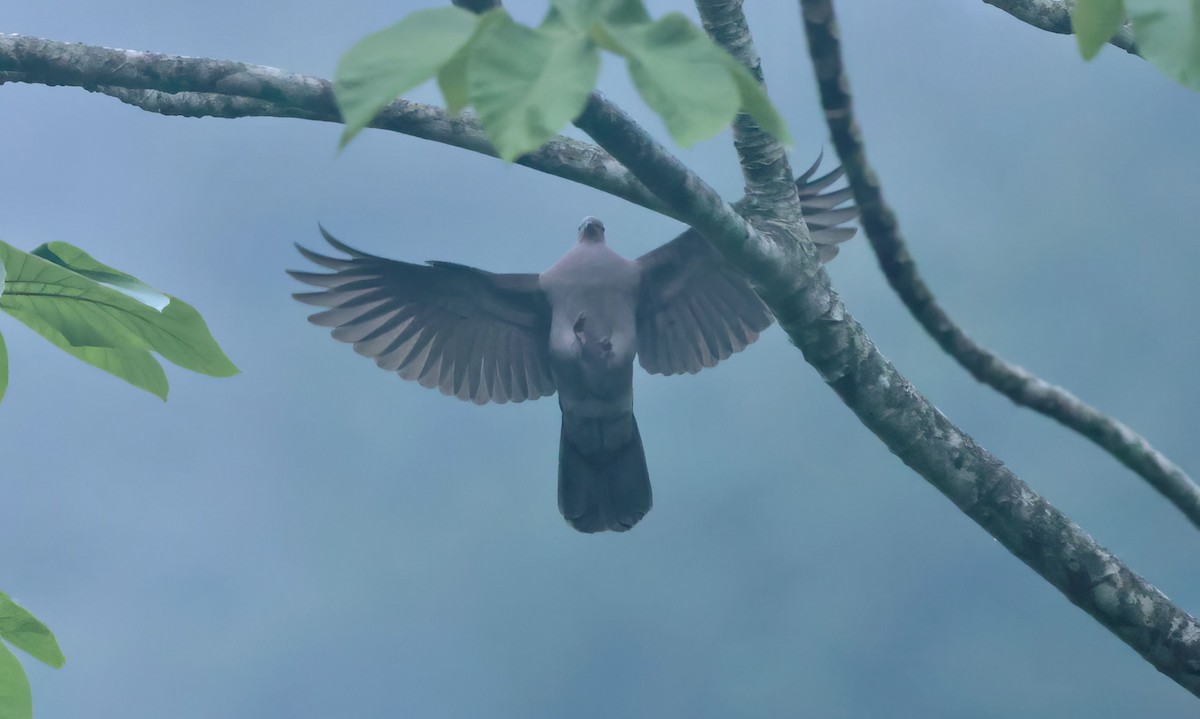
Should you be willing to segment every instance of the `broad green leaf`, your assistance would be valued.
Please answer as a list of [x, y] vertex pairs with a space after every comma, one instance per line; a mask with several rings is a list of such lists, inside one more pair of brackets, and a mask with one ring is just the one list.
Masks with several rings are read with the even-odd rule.
[[726, 54], [682, 14], [671, 13], [648, 25], [619, 26], [605, 25], [602, 29], [604, 45], [625, 57], [635, 86], [649, 106], [662, 117], [672, 137], [684, 147], [711, 137], [730, 124], [739, 107], [739, 90], [726, 62]]
[[518, 24], [506, 15], [498, 17], [474, 42], [468, 69], [468, 83], [471, 99], [484, 130], [502, 158], [508, 162], [541, 146], [580, 113], [596, 81], [599, 70], [599, 51], [589, 38], [561, 33], [544, 33]]
[[29, 253], [40, 257], [98, 282], [118, 288], [134, 298], [160, 311], [170, 303], [170, 297], [147, 285], [136, 278], [97, 261], [81, 249], [67, 243], [56, 241], [41, 245]]
[[785, 121], [772, 104], [765, 90], [747, 68], [730, 55], [723, 53], [724, 58], [729, 71], [737, 86], [741, 104], [741, 110], [751, 116], [761, 128], [786, 145], [790, 146], [792, 142]]
[[1126, 0], [1126, 5], [1133, 28], [1136, 43], [1141, 54], [1165, 74], [1192, 90], [1200, 90], [1200, 0]]
[[48, 628], [28, 611], [12, 600], [7, 594], [0, 592], [0, 638], [23, 650], [35, 658], [55, 668], [59, 668], [66, 662], [54, 636]]
[[596, 22], [605, 22], [612, 25], [649, 24], [650, 18], [641, 0], [551, 0], [552, 10], [563, 23], [580, 33], [588, 33]]
[[166, 401], [169, 391], [169, 384], [163, 368], [150, 352], [144, 349], [85, 346], [74, 346], [62, 339], [55, 329], [47, 324], [39, 322], [37, 318], [27, 319], [19, 317], [26, 324], [57, 346], [78, 359], [104, 370]]
[[503, 9], [496, 8], [479, 16], [472, 37], [456, 51], [454, 55], [438, 70], [437, 81], [446, 103], [448, 112], [458, 115], [470, 102], [468, 71], [470, 57], [474, 50], [476, 38], [488, 30], [493, 23], [507, 16]]
[[27, 677], [21, 663], [6, 646], [0, 643], [0, 719], [32, 719], [32, 699]]
[[1090, 60], [1122, 27], [1125, 17], [1125, 11], [1123, 0], [1079, 0], [1071, 10], [1072, 27], [1082, 56], [1085, 60]]
[[456, 7], [449, 6], [423, 10], [412, 13], [396, 24], [365, 37], [342, 56], [335, 74], [334, 96], [346, 125], [339, 144], [341, 148], [373, 120], [379, 111], [398, 96], [432, 78], [472, 36], [477, 22], [476, 15]]
[[[226, 377], [239, 372], [216, 344], [201, 316], [192, 307], [172, 296], [162, 311], [63, 266], [18, 250], [0, 241], [0, 262], [7, 268], [6, 291], [0, 298], [0, 308], [71, 354], [165, 399], [167, 388], [165, 375], [149, 352], [153, 351], [179, 366], [210, 376]], [[61, 242], [59, 260], [65, 262], [64, 255], [81, 262], [87, 272], [104, 266], [82, 253], [73, 254], [64, 250], [71, 247]], [[141, 284], [136, 278], [116, 272], [132, 281]]]

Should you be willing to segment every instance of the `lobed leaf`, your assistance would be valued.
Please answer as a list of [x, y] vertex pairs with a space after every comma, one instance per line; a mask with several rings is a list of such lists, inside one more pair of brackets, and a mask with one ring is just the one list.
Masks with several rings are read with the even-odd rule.
[[102, 284], [109, 285], [122, 290], [132, 297], [160, 311], [171, 301], [169, 297], [132, 276], [97, 261], [81, 249], [64, 242], [55, 241], [41, 245], [29, 253], [40, 257]]
[[544, 32], [520, 25], [505, 14], [499, 15], [473, 40], [467, 72], [470, 99], [489, 138], [503, 159], [510, 161], [541, 146], [580, 113], [596, 81], [599, 70], [599, 51], [588, 37], [575, 34]]
[[4, 294], [0, 295], [0, 308], [72, 355], [165, 399], [168, 387], [165, 375], [150, 351], [186, 369], [211, 376], [224, 377], [238, 372], [212, 337], [202, 317], [188, 304], [166, 294], [167, 304], [161, 311], [74, 270], [76, 265], [84, 272], [158, 293], [135, 278], [101, 264], [77, 248], [61, 242], [49, 246], [59, 263], [18, 250], [0, 241], [0, 261], [7, 269]]
[[470, 91], [468, 79], [468, 72], [470, 57], [474, 50], [477, 38], [488, 30], [492, 24], [507, 16], [503, 8], [496, 8], [479, 16], [476, 26], [470, 39], [458, 49], [452, 57], [438, 70], [437, 81], [446, 103], [448, 113], [457, 114], [470, 104]]
[[343, 147], [359, 132], [368, 125], [385, 106], [400, 95], [432, 78], [472, 37], [477, 23], [476, 15], [457, 7], [447, 6], [413, 12], [396, 24], [363, 38], [342, 56], [337, 68], [333, 87], [335, 100], [346, 124], [338, 146]]
[[1126, 5], [1133, 28], [1136, 44], [1141, 54], [1165, 74], [1192, 90], [1200, 90], [1200, 0], [1126, 0]]
[[740, 105], [739, 89], [725, 60], [728, 56], [682, 14], [671, 13], [650, 24], [623, 26], [605, 25], [602, 29], [604, 45], [626, 58], [633, 82], [648, 105], [663, 118], [669, 132], [680, 145], [687, 146], [713, 136], [730, 124]]

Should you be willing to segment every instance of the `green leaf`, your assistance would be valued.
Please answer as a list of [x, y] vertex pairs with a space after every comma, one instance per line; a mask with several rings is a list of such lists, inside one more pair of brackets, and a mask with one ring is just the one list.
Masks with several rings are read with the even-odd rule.
[[1200, 90], [1200, 0], [1126, 0], [1126, 5], [1133, 28], [1136, 43], [1141, 54], [1165, 74], [1192, 90]]
[[1071, 23], [1082, 57], [1089, 61], [1122, 27], [1125, 17], [1125, 11], [1123, 0], [1079, 0], [1071, 10]]
[[448, 112], [458, 115], [470, 102], [468, 75], [468, 69], [471, 55], [474, 51], [476, 39], [490, 28], [492, 24], [507, 16], [502, 8], [497, 8], [480, 15], [472, 37], [438, 70], [437, 81], [446, 103]]
[[38, 326], [36, 318], [31, 321], [18, 317], [33, 329], [57, 346], [78, 359], [104, 370], [166, 401], [169, 390], [169, 384], [162, 367], [149, 352], [143, 349], [117, 348], [86, 346], [74, 346], [62, 339], [53, 327], [46, 325]]
[[32, 700], [28, 679], [20, 662], [6, 646], [0, 643], [0, 719], [32, 719]]
[[783, 144], [790, 146], [792, 142], [785, 122], [771, 102], [765, 90], [747, 68], [730, 55], [723, 53], [726, 65], [737, 86], [741, 104], [741, 110], [751, 116], [762, 129], [770, 134]]
[[29, 253], [40, 257], [103, 284], [109, 285], [124, 291], [128, 295], [160, 311], [169, 304], [171, 298], [128, 274], [122, 272], [97, 261], [84, 251], [68, 243], [55, 241], [41, 245]]
[[59, 264], [0, 243], [0, 263], [7, 268], [6, 290], [0, 297], [0, 308], [72, 355], [166, 399], [167, 379], [149, 351], [153, 351], [181, 367], [206, 375], [224, 377], [239, 372], [216, 343], [199, 313], [181, 300], [166, 295], [168, 303], [161, 311], [75, 271], [75, 261], [83, 272], [101, 273], [125, 284], [145, 287], [139, 280], [103, 265], [67, 243], [55, 243], [51, 247]]
[[563, 23], [581, 33], [589, 33], [595, 23], [604, 22], [613, 25], [648, 24], [650, 17], [641, 0], [551, 0], [552, 10]]
[[48, 628], [28, 611], [12, 600], [7, 594], [0, 592], [0, 638], [23, 650], [35, 658], [55, 668], [59, 668], [64, 664], [65, 659], [54, 636]]
[[504, 15], [499, 17], [474, 41], [468, 69], [468, 82], [470, 97], [484, 130], [502, 158], [508, 162], [541, 146], [580, 113], [596, 81], [599, 70], [599, 52], [589, 38], [572, 34], [543, 32], [520, 25]]
[[739, 89], [727, 65], [726, 54], [682, 14], [671, 13], [648, 25], [617, 26], [605, 24], [601, 30], [605, 46], [626, 57], [633, 82], [648, 105], [662, 117], [672, 137], [683, 147], [711, 137], [730, 124], [740, 105]]
[[412, 13], [396, 24], [365, 37], [342, 56], [336, 71], [333, 89], [336, 101], [346, 126], [339, 143], [341, 148], [371, 122], [383, 107], [400, 95], [430, 79], [472, 37], [477, 21], [476, 15], [456, 7], [448, 6], [423, 10]]

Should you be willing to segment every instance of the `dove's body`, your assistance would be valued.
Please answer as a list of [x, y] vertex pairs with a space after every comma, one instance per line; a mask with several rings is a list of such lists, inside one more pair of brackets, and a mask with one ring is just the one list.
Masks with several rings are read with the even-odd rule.
[[[299, 300], [329, 308], [310, 317], [312, 322], [334, 328], [332, 335], [402, 377], [476, 403], [522, 401], [558, 393], [562, 416], [559, 469], [559, 507], [569, 523], [580, 531], [628, 530], [651, 508], [651, 491], [642, 444], [633, 412], [632, 377], [635, 356], [646, 371], [657, 374], [696, 373], [747, 347], [773, 319], [746, 279], [693, 230], [631, 262], [608, 248], [601, 221], [587, 217], [581, 226], [578, 244], [543, 274], [495, 274], [461, 265], [437, 262], [422, 266], [379, 258], [348, 247], [325, 233], [326, 240], [350, 257], [342, 260], [299, 248], [306, 257], [334, 273], [291, 272], [295, 278], [324, 289], [295, 295]], [[819, 194], [840, 175], [840, 170], [807, 183], [816, 165], [798, 180], [802, 205], [823, 261], [837, 254], [835, 245], [855, 232], [836, 226], [853, 215], [852, 209], [829, 209], [849, 198], [848, 190]]]
[[622, 530], [632, 527], [651, 508], [652, 496], [642, 443], [633, 415], [632, 374], [637, 347], [636, 316], [642, 266], [616, 255], [603, 240], [603, 225], [589, 217], [581, 228], [581, 241], [550, 269], [540, 275], [539, 284], [551, 306], [550, 361], [562, 413], [559, 465], [559, 507], [565, 518], [579, 531]]

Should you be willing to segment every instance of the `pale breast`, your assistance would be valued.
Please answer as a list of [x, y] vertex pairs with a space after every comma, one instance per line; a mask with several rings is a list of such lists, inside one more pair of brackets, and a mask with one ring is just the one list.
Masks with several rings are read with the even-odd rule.
[[552, 308], [551, 350], [560, 355], [578, 353], [576, 330], [586, 328], [588, 335], [610, 341], [614, 352], [621, 361], [632, 361], [636, 347], [636, 308], [641, 270], [637, 263], [624, 259], [601, 243], [588, 244], [580, 243], [539, 277], [539, 282]]

